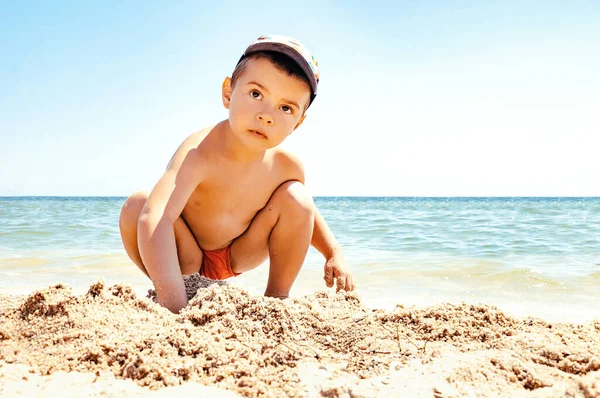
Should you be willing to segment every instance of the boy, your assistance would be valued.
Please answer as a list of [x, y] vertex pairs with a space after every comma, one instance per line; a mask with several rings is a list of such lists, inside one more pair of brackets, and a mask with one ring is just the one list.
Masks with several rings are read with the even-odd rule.
[[304, 185], [304, 171], [300, 160], [277, 146], [305, 120], [305, 112], [316, 96], [319, 76], [316, 62], [305, 47], [296, 40], [282, 36], [262, 36], [248, 47], [240, 59], [231, 77], [227, 77], [222, 84], [222, 101], [229, 114], [228, 119], [191, 135], [181, 145], [173, 156], [165, 172], [150, 194], [138, 192], [129, 197], [123, 205], [119, 222], [122, 240], [127, 253], [136, 265], [153, 281], [159, 303], [175, 313], [188, 304], [182, 275], [197, 273], [212, 279], [225, 279], [253, 269], [269, 258], [270, 266], [265, 296], [287, 298], [311, 243], [326, 259], [324, 280], [329, 288], [336, 280], [337, 290], [354, 290], [354, 284], [339, 245], [315, 206]]

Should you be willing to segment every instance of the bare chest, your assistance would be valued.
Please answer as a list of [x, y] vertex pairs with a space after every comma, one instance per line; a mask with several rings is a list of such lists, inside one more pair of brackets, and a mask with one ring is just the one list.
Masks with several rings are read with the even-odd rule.
[[255, 216], [267, 203], [272, 193], [281, 182], [276, 177], [257, 172], [256, 177], [244, 177], [223, 171], [212, 176], [198, 185], [190, 197], [183, 211], [182, 216], [201, 247], [209, 250], [224, 247], [246, 230]]

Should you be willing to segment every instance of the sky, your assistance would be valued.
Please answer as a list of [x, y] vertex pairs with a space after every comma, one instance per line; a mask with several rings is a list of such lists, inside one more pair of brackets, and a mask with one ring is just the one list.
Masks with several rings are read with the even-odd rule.
[[600, 122], [600, 1], [418, 1], [305, 1], [299, 2], [111, 1], [52, 1], [4, 3], [0, 12], [0, 195], [126, 196], [139, 189], [151, 190], [182, 140], [191, 133], [228, 118], [220, 97], [221, 82], [230, 74], [246, 46], [261, 34], [282, 34], [298, 38], [316, 55], [321, 71], [319, 93], [303, 125], [283, 143], [303, 159], [309, 191], [316, 196], [600, 196], [598, 149]]

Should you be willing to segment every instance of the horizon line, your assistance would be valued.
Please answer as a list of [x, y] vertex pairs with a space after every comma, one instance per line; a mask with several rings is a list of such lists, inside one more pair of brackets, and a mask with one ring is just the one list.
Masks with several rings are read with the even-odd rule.
[[[462, 195], [434, 195], [436, 196], [427, 195], [423, 196], [419, 195], [314, 195], [313, 198], [595, 198], [600, 199], [600, 196], [592, 195], [581, 195], [577, 196], [569, 195], [560, 196], [552, 195], [472, 195], [468, 196]], [[0, 199], [21, 198], [105, 198], [109, 199], [126, 198], [129, 196], [113, 195], [0, 195]]]

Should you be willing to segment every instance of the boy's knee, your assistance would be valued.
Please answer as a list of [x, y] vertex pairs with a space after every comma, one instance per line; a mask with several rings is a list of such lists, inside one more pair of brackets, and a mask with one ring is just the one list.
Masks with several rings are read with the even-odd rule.
[[126, 199], [122, 207], [120, 218], [120, 223], [121, 227], [124, 223], [128, 224], [133, 222], [137, 223], [140, 214], [148, 198], [149, 193], [145, 191], [138, 191], [133, 194]]
[[287, 181], [279, 186], [273, 194], [273, 200], [277, 201], [277, 203], [282, 212], [292, 212], [295, 216], [311, 218], [314, 217], [315, 211], [315, 206], [313, 200], [305, 186], [300, 181]]

